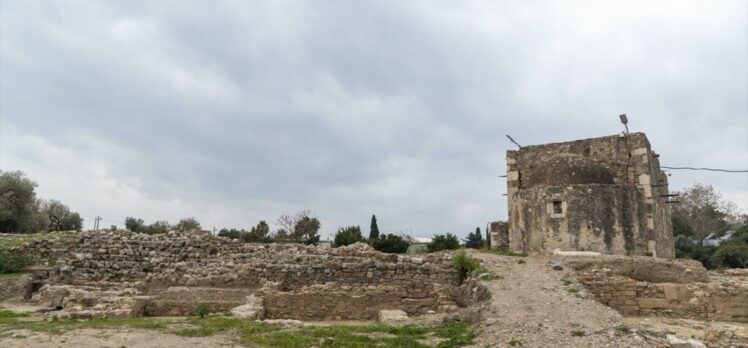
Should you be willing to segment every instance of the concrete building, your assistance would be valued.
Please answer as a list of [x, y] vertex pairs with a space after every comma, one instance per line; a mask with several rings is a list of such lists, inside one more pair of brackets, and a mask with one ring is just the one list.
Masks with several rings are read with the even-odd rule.
[[607, 254], [646, 255], [668, 258], [674, 257], [670, 207], [666, 202], [668, 190], [667, 176], [660, 168], [658, 156], [652, 149], [645, 133], [631, 133], [559, 143], [527, 146], [520, 149], [507, 151], [508, 221], [505, 225], [494, 223], [489, 234], [492, 247], [508, 247], [516, 251], [532, 253], [548, 253], [554, 250], [595, 251]]

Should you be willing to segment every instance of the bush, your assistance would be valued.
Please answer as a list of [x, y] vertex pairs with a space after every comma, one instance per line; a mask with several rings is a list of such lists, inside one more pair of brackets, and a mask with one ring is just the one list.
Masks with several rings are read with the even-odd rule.
[[16, 255], [11, 253], [5, 248], [0, 248], [0, 274], [9, 273], [17, 273], [21, 271], [26, 267], [31, 265], [33, 261], [31, 257], [23, 255]]
[[480, 260], [472, 257], [466, 254], [465, 250], [460, 250], [454, 255], [453, 259], [453, 263], [459, 274], [461, 282], [471, 274], [480, 268]]
[[748, 244], [727, 244], [719, 247], [711, 257], [710, 260], [713, 266], [721, 268], [744, 268], [748, 267]]
[[208, 306], [206, 304], [202, 303], [200, 304], [199, 304], [196, 310], [196, 314], [201, 318], [205, 318], [210, 312], [210, 310]]
[[174, 227], [175, 230], [183, 232], [186, 231], [198, 230], [202, 229], [200, 224], [196, 219], [191, 217], [187, 217], [180, 220]]
[[393, 234], [384, 234], [377, 238], [370, 241], [373, 248], [381, 252], [390, 253], [405, 253], [411, 244], [406, 240], [400, 236]]
[[334, 246], [337, 247], [349, 245], [358, 242], [364, 241], [364, 239], [359, 226], [349, 226], [344, 228], [339, 228], [337, 232], [334, 237]]
[[444, 250], [455, 250], [460, 248], [460, 243], [457, 237], [450, 233], [445, 234], [439, 234], [435, 235], [431, 243], [427, 244], [428, 251], [432, 252]]

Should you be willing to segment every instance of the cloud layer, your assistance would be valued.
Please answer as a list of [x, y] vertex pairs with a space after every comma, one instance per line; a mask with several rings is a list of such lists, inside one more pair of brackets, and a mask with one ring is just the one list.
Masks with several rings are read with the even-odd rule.
[[[664, 164], [748, 169], [748, 6], [744, 1], [596, 2], [503, 2], [481, 1], [441, 4], [429, 1], [321, 2], [279, 1], [258, 2], [222, 1], [74, 1], [36, 2], [9, 0], [0, 4], [0, 169], [22, 170], [39, 183], [39, 195], [60, 199], [83, 214], [89, 227], [96, 215], [119, 225], [129, 214], [149, 220], [193, 216], [209, 227], [248, 227], [262, 218], [272, 223], [281, 214], [311, 208], [321, 217], [326, 235], [347, 224], [367, 225], [371, 214], [377, 214], [382, 230], [411, 232], [424, 237], [442, 231], [463, 235], [490, 220], [505, 218], [504, 151], [513, 147], [502, 135], [511, 134], [523, 145], [620, 133], [617, 114], [628, 113], [632, 130], [646, 132]], [[671, 177], [674, 190], [699, 182], [713, 185], [743, 210], [748, 210], [748, 175], [677, 171]]]

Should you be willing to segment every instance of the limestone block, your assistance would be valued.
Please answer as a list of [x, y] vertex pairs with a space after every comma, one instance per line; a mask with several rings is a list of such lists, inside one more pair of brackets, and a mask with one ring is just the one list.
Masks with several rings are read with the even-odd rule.
[[265, 310], [263, 303], [263, 299], [254, 295], [247, 296], [247, 304], [236, 307], [231, 310], [231, 313], [236, 316], [244, 319], [253, 320], [260, 320], [264, 318]]
[[395, 324], [403, 322], [408, 320], [408, 316], [406, 312], [402, 310], [396, 310], [379, 310], [378, 320], [380, 323], [391, 324]]
[[661, 284], [660, 286], [663, 290], [666, 299], [671, 300], [676, 300], [678, 299], [678, 295], [677, 286], [674, 284]]
[[673, 335], [667, 335], [666, 338], [669, 345], [673, 348], [708, 348], [702, 343], [694, 339], [681, 339]]
[[641, 309], [669, 308], [668, 300], [663, 298], [638, 298], [637, 300], [638, 304]]

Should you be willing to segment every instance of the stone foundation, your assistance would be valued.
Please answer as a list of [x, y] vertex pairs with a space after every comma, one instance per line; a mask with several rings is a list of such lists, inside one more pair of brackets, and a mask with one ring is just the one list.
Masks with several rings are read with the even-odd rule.
[[[43, 240], [15, 248], [13, 252], [38, 254], [57, 257], [58, 261], [47, 280], [47, 287], [37, 294], [35, 301], [51, 308], [62, 308], [67, 311], [101, 310], [100, 316], [170, 316], [193, 315], [201, 304], [212, 312], [223, 312], [245, 304], [249, 296], [260, 298], [264, 305], [262, 316], [267, 319], [344, 320], [375, 319], [380, 309], [399, 309], [411, 314], [453, 310], [479, 298], [475, 293], [487, 295], [487, 291], [477, 291], [478, 284], [471, 283], [473, 296], [461, 285], [449, 253], [415, 257], [381, 253], [362, 243], [340, 248], [320, 248], [295, 244], [248, 244], [200, 232], [147, 235], [123, 231], [110, 232], [85, 232], [64, 244], [58, 240]], [[132, 303], [117, 298], [129, 296], [138, 300]], [[99, 303], [87, 299], [100, 296]]]
[[656, 259], [629, 258], [594, 261], [590, 260], [569, 262], [575, 271], [577, 280], [588, 288], [598, 301], [617, 310], [624, 315], [639, 316], [660, 316], [723, 321], [748, 322], [748, 277], [727, 276], [722, 274], [714, 273], [707, 275], [706, 271], [701, 265], [694, 262], [670, 261]]

